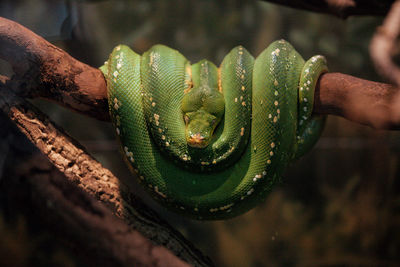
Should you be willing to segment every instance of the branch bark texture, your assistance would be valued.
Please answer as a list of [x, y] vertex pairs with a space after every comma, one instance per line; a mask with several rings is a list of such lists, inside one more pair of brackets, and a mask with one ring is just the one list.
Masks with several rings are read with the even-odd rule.
[[70, 183], [74, 184], [87, 193], [108, 206], [117, 217], [121, 218], [130, 226], [132, 231], [136, 230], [157, 244], [164, 246], [187, 262], [195, 266], [211, 266], [212, 262], [186, 240], [182, 235], [171, 227], [139, 199], [134, 196], [127, 187], [118, 180], [109, 170], [105, 168], [85, 151], [80, 145], [49, 120], [47, 116], [42, 113], [24, 99], [15, 95], [3, 85], [0, 89], [0, 108], [20, 130], [50, 161], [58, 170], [62, 172]]
[[14, 208], [18, 208], [19, 212], [25, 210], [26, 216], [32, 216], [31, 220], [40, 220], [39, 224], [50, 232], [58, 240], [62, 240], [65, 245], [70, 247], [76, 257], [87, 266], [173, 266], [188, 267], [189, 265], [178, 258], [163, 246], [154, 244], [137, 231], [133, 231], [124, 221], [116, 217], [103, 204], [81, 190], [77, 190], [76, 186], [68, 181], [46, 158], [43, 154], [36, 153], [33, 157], [21, 164], [15, 174], [5, 177], [2, 183], [2, 198], [4, 202], [5, 195]]

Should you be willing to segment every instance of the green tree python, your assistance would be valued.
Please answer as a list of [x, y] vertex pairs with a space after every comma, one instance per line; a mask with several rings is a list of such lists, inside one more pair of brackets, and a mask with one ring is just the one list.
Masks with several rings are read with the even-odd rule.
[[141, 56], [132, 51], [128, 46], [120, 45], [115, 48], [101, 69], [107, 81], [109, 111], [124, 158], [132, 172], [136, 173], [140, 181], [155, 199], [168, 208], [192, 218], [205, 220], [231, 218], [247, 211], [264, 199], [290, 162], [306, 153], [317, 141], [323, 128], [325, 117], [312, 114], [315, 86], [320, 75], [328, 70], [323, 56], [314, 56], [306, 62], [287, 41], [281, 40], [274, 42], [255, 59], [247, 50], [240, 46], [233, 48], [223, 60], [219, 68], [206, 59], [192, 65], [179, 51], [162, 45], [155, 45]]

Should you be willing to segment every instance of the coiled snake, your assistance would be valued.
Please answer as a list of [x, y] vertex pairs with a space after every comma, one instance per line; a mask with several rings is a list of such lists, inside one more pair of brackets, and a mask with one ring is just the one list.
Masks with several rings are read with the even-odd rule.
[[207, 60], [203, 60], [193, 65], [177, 51], [162, 45], [156, 45], [140, 56], [124, 45], [117, 46], [112, 52], [107, 62], [101, 68], [107, 81], [110, 114], [124, 157], [131, 171], [136, 173], [142, 183], [156, 200], [173, 210], [196, 219], [221, 219], [233, 217], [247, 211], [265, 198], [290, 162], [304, 154], [315, 144], [323, 128], [325, 117], [312, 115], [315, 86], [320, 74], [327, 71], [325, 57], [315, 56], [305, 62], [288, 42], [280, 40], [274, 42], [255, 59], [241, 46], [234, 48], [224, 59], [219, 68]]

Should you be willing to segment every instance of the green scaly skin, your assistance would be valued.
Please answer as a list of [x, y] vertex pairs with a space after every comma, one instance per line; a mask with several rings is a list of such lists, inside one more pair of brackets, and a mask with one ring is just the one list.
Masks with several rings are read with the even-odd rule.
[[[255, 59], [242, 47], [234, 48], [224, 59], [219, 70], [210, 62], [204, 60], [192, 66], [178, 51], [161, 45], [155, 46], [140, 56], [124, 45], [116, 46], [105, 65], [101, 67], [107, 81], [110, 114], [119, 140], [124, 158], [132, 172], [137, 173], [141, 182], [156, 200], [170, 209], [196, 219], [224, 219], [236, 216], [247, 211], [263, 200], [291, 161], [307, 152], [317, 140], [323, 128], [324, 118], [311, 115], [315, 85], [321, 73], [327, 71], [325, 59], [320, 56], [313, 57], [306, 63], [288, 42], [281, 40], [273, 43]], [[193, 129], [196, 137], [211, 132], [217, 127], [209, 145], [203, 148], [189, 146], [187, 140], [188, 128]], [[222, 112], [220, 92], [223, 96], [226, 110]], [[220, 119], [220, 126], [213, 125]], [[195, 112], [204, 116], [189, 114]]]

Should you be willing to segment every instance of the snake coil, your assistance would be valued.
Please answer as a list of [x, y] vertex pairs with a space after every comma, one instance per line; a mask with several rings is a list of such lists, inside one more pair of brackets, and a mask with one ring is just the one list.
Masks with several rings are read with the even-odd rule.
[[136, 173], [140, 181], [155, 199], [170, 209], [196, 219], [223, 219], [233, 217], [249, 210], [266, 197], [289, 163], [309, 151], [318, 139], [323, 128], [325, 117], [312, 114], [315, 86], [320, 75], [328, 70], [323, 56], [314, 56], [306, 62], [287, 41], [280, 40], [274, 42], [255, 59], [241, 46], [234, 48], [224, 59], [219, 68], [207, 60], [203, 60], [193, 65], [177, 51], [162, 45], [156, 45], [140, 56], [124, 45], [117, 46], [101, 69], [107, 81], [109, 109], [111, 117], [124, 158], [132, 172]]

